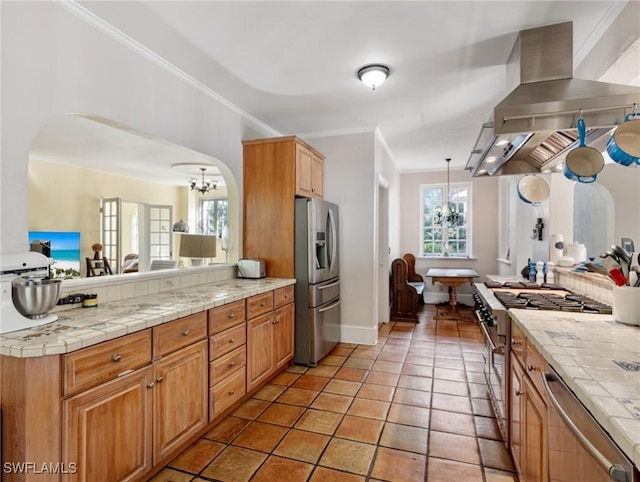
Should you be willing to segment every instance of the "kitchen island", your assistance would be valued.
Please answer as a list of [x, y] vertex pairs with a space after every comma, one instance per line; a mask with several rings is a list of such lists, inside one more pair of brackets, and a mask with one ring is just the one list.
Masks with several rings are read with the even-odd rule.
[[39, 327], [7, 333], [0, 337], [2, 381], [2, 451], [3, 481], [48, 481], [145, 480], [287, 366], [293, 360], [294, 279], [267, 279], [232, 279], [101, 304], [96, 308], [59, 311], [59, 320]]
[[509, 311], [512, 319], [547, 362], [559, 375], [580, 401], [636, 467], [640, 467], [640, 328], [614, 322], [611, 315], [605, 315], [513, 309]]

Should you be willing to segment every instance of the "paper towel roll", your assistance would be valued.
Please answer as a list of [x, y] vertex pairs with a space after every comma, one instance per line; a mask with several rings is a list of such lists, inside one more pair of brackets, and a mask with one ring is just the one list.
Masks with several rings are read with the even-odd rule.
[[564, 236], [561, 234], [550, 235], [550, 242], [549, 261], [557, 263], [558, 259], [564, 255]]

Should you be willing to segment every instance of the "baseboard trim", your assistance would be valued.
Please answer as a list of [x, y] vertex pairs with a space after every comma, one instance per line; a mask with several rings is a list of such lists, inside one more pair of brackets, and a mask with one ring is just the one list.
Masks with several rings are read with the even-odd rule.
[[373, 345], [377, 344], [378, 336], [378, 329], [377, 325], [373, 327], [368, 327], [349, 325], [341, 324], [341, 342], [346, 343], [353, 343], [358, 344]]

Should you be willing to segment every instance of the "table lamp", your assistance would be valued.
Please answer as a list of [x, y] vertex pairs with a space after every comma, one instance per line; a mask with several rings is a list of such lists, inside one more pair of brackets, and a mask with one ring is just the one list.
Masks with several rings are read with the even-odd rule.
[[216, 256], [216, 237], [212, 235], [182, 234], [180, 240], [180, 244], [179, 257], [190, 258], [192, 266], [201, 266], [203, 258], [212, 258]]

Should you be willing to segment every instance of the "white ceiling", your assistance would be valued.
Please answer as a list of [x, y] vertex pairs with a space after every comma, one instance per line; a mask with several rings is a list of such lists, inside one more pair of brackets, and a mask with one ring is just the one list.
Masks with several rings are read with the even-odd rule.
[[[574, 64], [576, 68], [615, 21], [627, 1], [510, 1], [385, 1], [249, 2], [227, 1], [82, 2], [82, 6], [153, 51], [248, 114], [285, 135], [296, 134], [304, 136], [357, 132], [377, 126], [389, 147], [398, 169], [404, 172], [444, 168], [444, 158], [453, 157], [452, 168], [463, 168], [483, 122], [487, 120], [494, 105], [512, 90], [506, 81], [506, 63], [519, 30], [572, 20], [574, 32]], [[357, 80], [356, 71], [367, 63], [389, 64], [393, 73], [384, 85], [372, 92]], [[640, 20], [633, 31], [618, 41], [617, 54], [639, 36]], [[607, 58], [591, 70], [601, 75], [616, 58]], [[637, 64], [636, 72], [640, 72], [640, 59], [630, 59]]]

